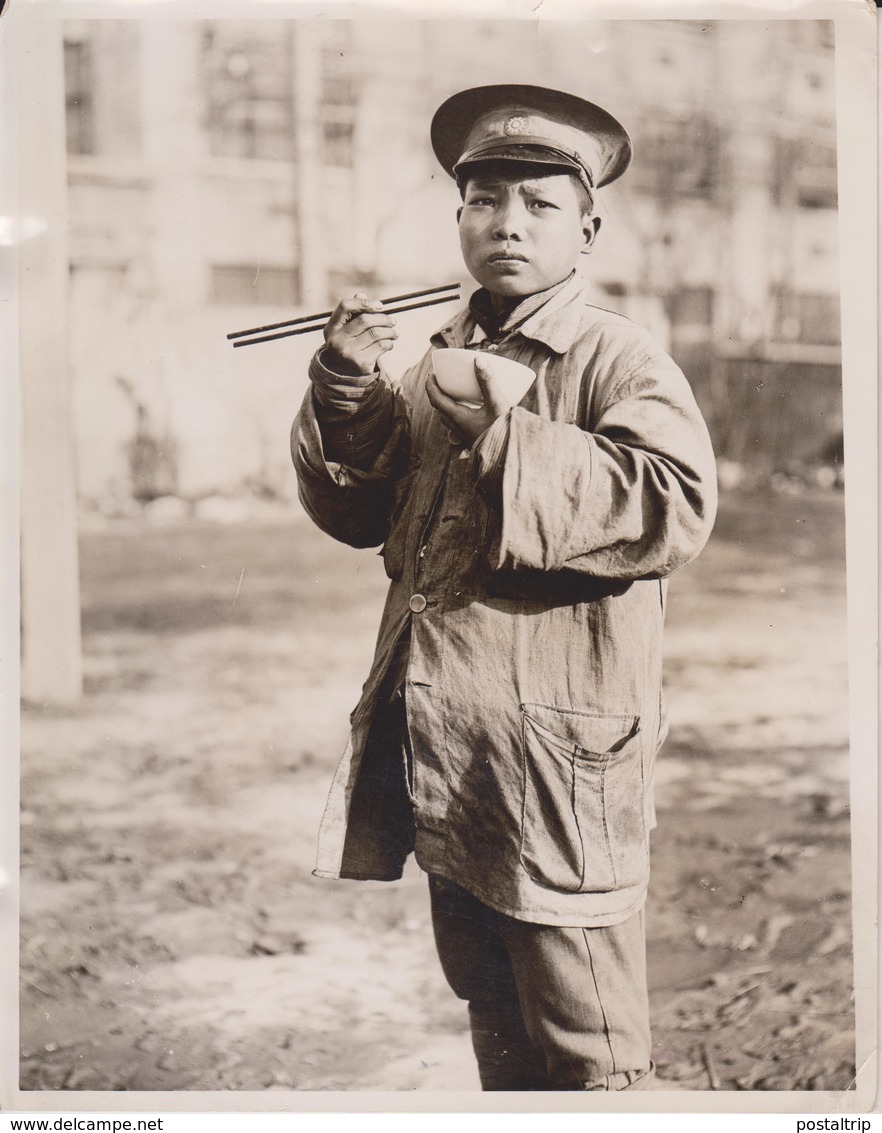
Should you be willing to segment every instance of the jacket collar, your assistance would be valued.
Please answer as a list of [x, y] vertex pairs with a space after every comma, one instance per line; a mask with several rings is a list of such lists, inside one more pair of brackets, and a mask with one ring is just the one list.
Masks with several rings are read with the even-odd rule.
[[[573, 344], [580, 328], [584, 307], [588, 301], [588, 283], [575, 274], [572, 279], [511, 333], [540, 343], [559, 354], [564, 354]], [[433, 346], [464, 347], [470, 340], [477, 324], [474, 315], [467, 309], [460, 312], [430, 337]]]

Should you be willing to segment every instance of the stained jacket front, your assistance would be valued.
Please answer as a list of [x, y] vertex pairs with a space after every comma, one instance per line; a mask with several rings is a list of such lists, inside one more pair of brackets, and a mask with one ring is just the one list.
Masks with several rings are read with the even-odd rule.
[[[493, 424], [468, 453], [453, 443], [425, 394], [430, 353], [397, 383], [381, 373], [350, 420], [349, 435], [356, 445], [361, 421], [384, 419], [382, 442], [365, 468], [326, 458], [320, 425], [321, 406], [311, 388], [294, 424], [292, 449], [304, 507], [323, 531], [353, 546], [382, 546], [389, 588], [371, 673], [352, 717], [350, 742], [334, 779], [320, 832], [317, 875], [388, 879], [400, 876], [408, 848], [392, 837], [376, 789], [402, 768], [397, 744], [371, 741], [369, 769], [362, 759], [385, 679], [409, 634], [404, 696], [413, 757], [407, 787], [414, 811], [416, 858], [422, 869], [459, 883], [488, 905], [524, 921], [590, 927], [622, 921], [642, 905], [648, 880], [653, 764], [665, 730], [661, 677], [666, 577], [698, 554], [712, 527], [716, 503], [715, 466], [707, 431], [685, 376], [644, 330], [623, 317], [589, 304], [585, 284], [575, 278], [517, 328], [487, 347], [529, 366], [538, 377], [521, 402]], [[464, 346], [476, 337], [475, 318], [465, 310], [431, 340], [435, 348]], [[317, 355], [310, 370], [313, 383], [334, 382]]]

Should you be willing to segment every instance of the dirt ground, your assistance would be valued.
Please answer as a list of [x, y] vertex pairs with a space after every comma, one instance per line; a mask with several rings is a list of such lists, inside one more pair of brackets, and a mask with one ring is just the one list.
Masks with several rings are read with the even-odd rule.
[[[116, 523], [82, 537], [86, 695], [74, 712], [26, 706], [22, 721], [22, 1088], [29, 1090], [477, 1090], [463, 1006], [445, 985], [433, 950], [425, 881], [416, 868], [394, 885], [321, 881], [310, 877], [316, 831], [331, 771], [344, 744], [346, 720], [367, 671], [385, 585], [378, 558], [333, 544], [293, 511], [278, 522], [241, 525]], [[687, 1090], [846, 1090], [854, 1074], [842, 496], [830, 493], [726, 495], [715, 535], [701, 559], [671, 581], [666, 682], [673, 730], [660, 760], [648, 947], [655, 1056], [664, 1085]]]

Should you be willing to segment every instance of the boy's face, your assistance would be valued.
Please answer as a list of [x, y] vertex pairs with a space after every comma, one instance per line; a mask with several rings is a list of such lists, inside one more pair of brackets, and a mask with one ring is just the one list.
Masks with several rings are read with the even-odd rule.
[[573, 270], [580, 254], [592, 246], [600, 221], [583, 210], [584, 198], [576, 178], [564, 173], [541, 173], [541, 167], [514, 165], [507, 167], [496, 165], [471, 175], [466, 185], [462, 206], [457, 213], [461, 246], [465, 263], [471, 275], [493, 295], [501, 299], [522, 298], [546, 289], [566, 278]]

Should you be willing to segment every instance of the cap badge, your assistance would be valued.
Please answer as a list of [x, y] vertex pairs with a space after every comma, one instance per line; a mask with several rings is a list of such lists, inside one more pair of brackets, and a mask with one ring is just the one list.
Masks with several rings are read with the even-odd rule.
[[507, 119], [503, 126], [504, 133], [508, 136], [528, 133], [529, 127], [527, 118], [521, 115], [516, 115]]

